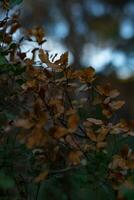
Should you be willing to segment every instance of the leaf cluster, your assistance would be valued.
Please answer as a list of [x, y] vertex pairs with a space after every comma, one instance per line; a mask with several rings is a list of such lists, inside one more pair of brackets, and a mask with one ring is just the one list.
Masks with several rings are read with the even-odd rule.
[[[62, 199], [75, 199], [85, 200], [92, 196], [92, 199], [110, 199], [120, 198], [120, 187], [133, 187], [128, 180], [133, 175], [134, 165], [134, 152], [131, 144], [134, 134], [134, 121], [128, 122], [117, 117], [118, 111], [125, 103], [119, 99], [119, 92], [108, 84], [104, 85], [97, 85], [95, 72], [94, 68], [90, 67], [78, 70], [74, 70], [68, 63], [68, 52], [63, 53], [58, 59], [56, 55], [52, 55], [43, 48], [46, 41], [44, 31], [40, 26], [27, 31], [18, 41], [14, 41], [14, 35], [18, 29], [21, 29], [17, 14], [10, 17], [5, 17], [0, 23], [0, 122], [0, 178], [1, 176], [0, 187], [4, 198], [5, 193], [4, 190], [9, 188], [9, 194], [14, 190], [18, 199], [28, 199], [30, 194], [34, 200], [43, 195], [42, 191], [46, 191], [43, 194], [48, 200], [51, 195], [55, 195], [53, 199], [58, 199], [62, 193]], [[32, 55], [29, 59], [26, 52], [23, 52], [22, 45], [24, 41], [36, 43], [37, 47], [30, 50]], [[76, 192], [79, 190], [81, 195]], [[16, 184], [18, 188], [14, 188]]]

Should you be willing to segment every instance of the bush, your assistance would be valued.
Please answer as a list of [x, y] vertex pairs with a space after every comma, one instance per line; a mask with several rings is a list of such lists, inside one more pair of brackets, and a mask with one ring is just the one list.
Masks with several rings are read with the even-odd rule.
[[[36, 27], [30, 30], [25, 31], [24, 35], [19, 38], [18, 42], [14, 40], [14, 35], [18, 29], [22, 29], [19, 20], [19, 15], [15, 14], [9, 17], [8, 14], [0, 23], [0, 125], [0, 191], [1, 199], [54, 199], [71, 200], [76, 199], [80, 200], [93, 199], [103, 199], [108, 200], [123, 199], [122, 188], [133, 188], [133, 172], [134, 168], [133, 147], [133, 131], [134, 125], [133, 121], [129, 122], [122, 119], [118, 119], [118, 110], [124, 105], [124, 101], [118, 99], [119, 93], [116, 89], [112, 89], [110, 85], [98, 85], [96, 80], [95, 71], [92, 67], [75, 70], [68, 64], [68, 52], [63, 53], [59, 59], [52, 55], [41, 47], [46, 41], [42, 27]], [[28, 41], [36, 43], [37, 48], [31, 49], [32, 57], [28, 58], [26, 52], [22, 52], [22, 45], [24, 41]], [[2, 1], [4, 9], [9, 9], [14, 3], [18, 3], [21, 1]]]

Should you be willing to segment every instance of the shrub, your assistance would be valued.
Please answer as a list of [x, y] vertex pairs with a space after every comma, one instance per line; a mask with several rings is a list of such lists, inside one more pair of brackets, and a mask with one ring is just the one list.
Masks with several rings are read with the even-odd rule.
[[[124, 101], [118, 99], [119, 93], [116, 89], [112, 89], [110, 85], [98, 85], [96, 79], [95, 70], [91, 67], [75, 70], [68, 64], [68, 53], [66, 52], [57, 59], [56, 55], [50, 55], [42, 46], [46, 41], [42, 27], [36, 27], [25, 32], [18, 42], [14, 40], [14, 35], [21, 27], [18, 13], [9, 17], [8, 14], [0, 23], [0, 123], [0, 185], [1, 199], [64, 199], [62, 200], [73, 199], [83, 200], [90, 199], [107, 199], [105, 200], [123, 199], [121, 190], [125, 187], [132, 188], [134, 164], [133, 157], [133, 130], [134, 126], [133, 121], [129, 122], [118, 118], [118, 110], [124, 105]], [[37, 48], [31, 49], [32, 57], [28, 58], [26, 52], [22, 52], [22, 47], [23, 41], [29, 41], [37, 43]], [[3, 1], [4, 8], [8, 9], [11, 2]]]

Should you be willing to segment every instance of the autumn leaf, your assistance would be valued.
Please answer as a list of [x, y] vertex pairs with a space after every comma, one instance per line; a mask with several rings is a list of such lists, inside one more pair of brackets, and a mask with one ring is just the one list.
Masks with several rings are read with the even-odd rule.
[[97, 142], [96, 144], [96, 148], [99, 149], [104, 148], [105, 147], [107, 143], [105, 142]]
[[77, 148], [77, 142], [75, 142], [76, 139], [71, 136], [73, 135], [67, 135], [65, 139], [65, 140], [71, 147], [76, 148]]
[[33, 80], [29, 80], [25, 83], [21, 85], [23, 86], [21, 86], [23, 90], [27, 91], [29, 89], [36, 89], [37, 88], [37, 84], [38, 84], [36, 80], [35, 79]]
[[86, 120], [91, 123], [95, 125], [102, 125], [103, 123], [103, 121], [98, 119], [92, 118], [87, 118]]
[[69, 151], [68, 159], [70, 164], [75, 165], [76, 165], [80, 164], [82, 153], [81, 151], [71, 151], [70, 153]]
[[60, 65], [63, 66], [61, 65], [65, 66], [64, 65], [66, 66], [68, 63], [68, 52], [66, 52], [60, 56], [60, 59], [59, 59], [54, 62], [54, 64]]
[[73, 132], [76, 131], [77, 127], [78, 127], [79, 119], [78, 115], [75, 113], [71, 115], [68, 120], [68, 124], [69, 132]]
[[42, 49], [40, 49], [39, 52], [39, 57], [42, 62], [42, 63], [46, 63], [46, 64], [50, 62], [49, 59], [48, 54]]
[[49, 174], [49, 172], [47, 171], [45, 171], [41, 173], [34, 179], [35, 184], [36, 183], [37, 183], [45, 180]]
[[34, 36], [35, 37], [37, 42], [40, 44], [42, 44], [44, 41], [44, 35], [45, 37], [44, 31], [42, 27], [35, 27], [35, 28], [28, 30], [28, 34], [31, 36]]
[[54, 129], [54, 131], [53, 136], [57, 139], [58, 139], [65, 136], [67, 133], [67, 129], [63, 127], [59, 127], [61, 126], [57, 127]]
[[125, 103], [125, 101], [124, 101], [118, 100], [120, 101], [111, 101], [113, 102], [109, 103], [109, 107], [110, 106], [112, 110], [117, 110], [121, 108]]
[[43, 144], [44, 142], [44, 145], [46, 141], [47, 143], [48, 138], [43, 129], [42, 128], [38, 128], [37, 126], [37, 128], [35, 127], [31, 132], [29, 135], [28, 137], [27, 135], [26, 144], [29, 149], [35, 148], [33, 147], [38, 146], [39, 146]]
[[115, 169], [119, 167], [119, 168], [123, 169], [127, 169], [127, 164], [125, 159], [124, 159], [119, 155], [115, 155], [113, 156], [113, 160], [110, 164], [109, 167], [111, 169]]
[[86, 129], [86, 133], [88, 137], [89, 137], [91, 141], [96, 142], [97, 141], [97, 137], [95, 133], [90, 129]]
[[77, 75], [82, 83], [91, 83], [94, 79], [95, 72], [94, 68], [90, 67], [86, 68], [88, 69], [83, 69], [77, 72]]
[[19, 128], [29, 129], [33, 127], [34, 123], [28, 119], [27, 119], [19, 118], [21, 119], [17, 119], [14, 124], [14, 125]]
[[126, 164], [128, 168], [129, 169], [134, 170], [134, 160], [128, 160], [127, 162], [126, 160]]
[[99, 85], [96, 86], [97, 92], [98, 92], [102, 95], [109, 97], [110, 95], [111, 90], [111, 86], [108, 84], [107, 84], [103, 86]]
[[97, 136], [97, 142], [101, 142], [106, 139], [107, 134], [108, 136], [109, 128], [103, 127], [101, 127]]

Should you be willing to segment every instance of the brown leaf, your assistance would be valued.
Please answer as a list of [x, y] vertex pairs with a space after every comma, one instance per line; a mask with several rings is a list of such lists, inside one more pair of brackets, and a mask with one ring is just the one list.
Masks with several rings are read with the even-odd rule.
[[91, 122], [93, 124], [98, 125], [102, 125], [103, 123], [103, 121], [98, 119], [92, 118], [89, 118], [85, 119], [89, 122]]
[[29, 129], [34, 125], [34, 123], [28, 119], [17, 119], [15, 122], [15, 126], [20, 128]]
[[71, 151], [68, 156], [68, 161], [69, 159], [70, 164], [75, 165], [76, 165], [80, 164], [82, 153], [81, 151]]
[[60, 65], [65, 65], [65, 67], [68, 63], [68, 52], [66, 52], [59, 57], [61, 58], [57, 60], [53, 63], [55, 64]]
[[39, 57], [42, 62], [42, 63], [46, 63], [46, 64], [50, 62], [49, 59], [49, 57], [47, 53], [42, 49], [40, 49], [39, 52]]
[[121, 108], [125, 103], [125, 101], [124, 101], [118, 100], [120, 101], [111, 101], [113, 102], [109, 103], [109, 107], [110, 106], [112, 110], [117, 110]]
[[92, 130], [88, 129], [86, 131], [87, 136], [89, 137], [91, 141], [96, 142], [97, 140], [97, 136], [96, 135]]
[[27, 139], [26, 142], [27, 147], [30, 149], [34, 148], [35, 146], [39, 146], [43, 144], [43, 143], [47, 141], [48, 138], [43, 129], [39, 128], [37, 128], [35, 127], [30, 134]]
[[107, 143], [105, 142], [97, 142], [96, 147], [98, 149], [104, 148], [105, 147]]
[[44, 42], [44, 35], [45, 37], [44, 31], [42, 27], [36, 27], [34, 28], [29, 30], [28, 33], [30, 36], [34, 36], [39, 44], [43, 44], [41, 43]]
[[97, 142], [101, 142], [105, 140], [107, 135], [109, 131], [109, 128], [102, 127], [99, 131], [99, 134], [97, 136]]
[[48, 171], [45, 171], [41, 173], [35, 178], [34, 182], [38, 183], [39, 182], [44, 181], [47, 177], [49, 173]]
[[75, 113], [71, 115], [68, 120], [68, 127], [70, 132], [72, 132], [76, 131], [76, 130], [78, 126], [79, 119], [77, 114]]
[[83, 69], [77, 72], [77, 77], [79, 77], [79, 78], [82, 83], [91, 83], [94, 79], [95, 72], [94, 68], [90, 67], [88, 67], [88, 68], [83, 70]]
[[58, 139], [65, 136], [67, 133], [67, 129], [63, 127], [56, 127], [54, 132], [53, 135], [56, 139]]

